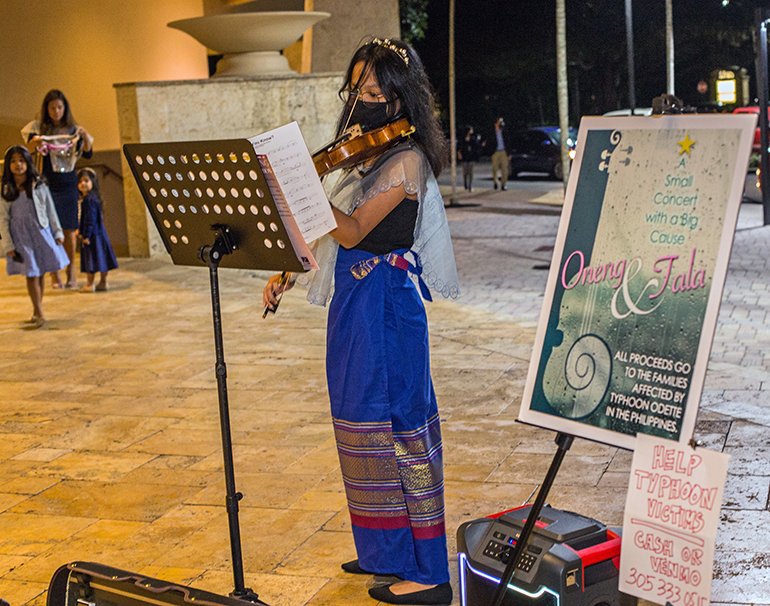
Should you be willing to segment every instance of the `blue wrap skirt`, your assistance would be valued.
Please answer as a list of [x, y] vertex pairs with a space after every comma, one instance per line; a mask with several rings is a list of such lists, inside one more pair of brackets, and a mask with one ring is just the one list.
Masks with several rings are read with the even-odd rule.
[[329, 308], [326, 367], [332, 417], [360, 568], [373, 572], [397, 574], [407, 580], [425, 584], [439, 584], [449, 581], [444, 515], [442, 446], [439, 415], [430, 373], [427, 318], [420, 294], [406, 271], [402, 251], [380, 257], [361, 251], [340, 248], [336, 264], [334, 295]]

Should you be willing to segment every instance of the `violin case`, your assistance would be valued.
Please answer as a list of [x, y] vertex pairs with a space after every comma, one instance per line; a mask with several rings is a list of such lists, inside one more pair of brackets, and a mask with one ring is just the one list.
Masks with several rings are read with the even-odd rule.
[[54, 574], [49, 585], [47, 597], [47, 606], [145, 606], [149, 604], [156, 606], [255, 606], [251, 602], [231, 597], [224, 596], [148, 577], [143, 575], [114, 568], [102, 564], [85, 562], [73, 562], [60, 567]]

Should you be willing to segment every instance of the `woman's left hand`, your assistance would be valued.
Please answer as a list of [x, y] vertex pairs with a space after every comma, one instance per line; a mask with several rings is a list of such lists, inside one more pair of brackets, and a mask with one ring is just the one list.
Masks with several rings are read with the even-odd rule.
[[64, 243], [64, 239], [62, 238], [56, 238], [55, 241], [58, 245], [62, 245]]
[[45, 144], [43, 137], [39, 135], [34, 135], [28, 142], [26, 147], [30, 153], [36, 152], [42, 155], [48, 155], [48, 150]]

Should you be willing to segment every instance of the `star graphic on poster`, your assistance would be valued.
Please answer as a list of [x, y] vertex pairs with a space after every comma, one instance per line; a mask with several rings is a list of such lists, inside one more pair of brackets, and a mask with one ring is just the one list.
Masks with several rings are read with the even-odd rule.
[[677, 143], [681, 146], [679, 156], [686, 152], [689, 157], [690, 153], [690, 149], [696, 142], [690, 139], [687, 133], [685, 139]]

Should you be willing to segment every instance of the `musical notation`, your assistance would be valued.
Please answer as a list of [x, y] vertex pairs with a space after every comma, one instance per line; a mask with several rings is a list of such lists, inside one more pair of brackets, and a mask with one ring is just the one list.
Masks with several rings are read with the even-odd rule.
[[322, 213], [315, 213], [311, 215], [298, 222], [301, 230], [304, 225], [313, 224], [318, 220], [322, 219]]
[[306, 179], [304, 175], [294, 175], [285, 179], [281, 180], [281, 185], [284, 186]]
[[297, 187], [289, 188], [285, 195], [295, 197], [299, 194], [305, 191], [311, 190], [313, 187], [313, 183], [306, 183]]
[[295, 141], [290, 141], [283, 145], [281, 145], [275, 148], [274, 151], [275, 154], [279, 154], [287, 150], [291, 150], [297, 147], [298, 143], [295, 139]]
[[294, 162], [291, 166], [287, 166], [288, 161], [295, 160], [301, 157], [302, 153], [296, 153], [286, 156], [282, 157], [272, 166], [280, 170], [292, 170], [300, 168], [302, 165], [301, 161]]

